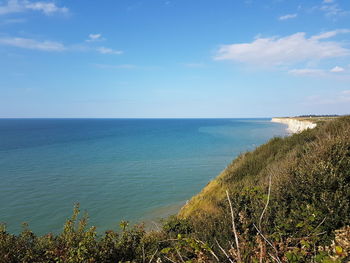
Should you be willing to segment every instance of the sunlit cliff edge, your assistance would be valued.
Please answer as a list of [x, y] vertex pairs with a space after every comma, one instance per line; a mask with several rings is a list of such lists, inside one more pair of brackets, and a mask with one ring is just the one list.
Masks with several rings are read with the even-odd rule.
[[317, 125], [316, 123], [304, 119], [290, 118], [272, 118], [272, 122], [280, 123], [288, 125], [288, 126], [287, 130], [291, 133], [299, 133], [307, 129], [312, 129], [316, 127]]

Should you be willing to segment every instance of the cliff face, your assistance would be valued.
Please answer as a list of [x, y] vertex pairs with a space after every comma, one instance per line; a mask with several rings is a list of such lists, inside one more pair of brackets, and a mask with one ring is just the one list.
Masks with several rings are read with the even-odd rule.
[[299, 133], [303, 131], [303, 130], [315, 128], [317, 124], [310, 121], [294, 119], [295, 118], [272, 118], [272, 122], [282, 123], [288, 125], [288, 131], [292, 133]]

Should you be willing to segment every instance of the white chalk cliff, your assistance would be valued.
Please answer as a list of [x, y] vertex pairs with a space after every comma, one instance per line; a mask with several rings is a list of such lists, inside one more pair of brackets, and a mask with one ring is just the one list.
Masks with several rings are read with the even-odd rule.
[[272, 118], [272, 122], [282, 123], [288, 125], [288, 126], [287, 130], [291, 133], [299, 133], [303, 131], [303, 130], [315, 128], [316, 127], [316, 123], [310, 122], [312, 121], [293, 119], [295, 118]]

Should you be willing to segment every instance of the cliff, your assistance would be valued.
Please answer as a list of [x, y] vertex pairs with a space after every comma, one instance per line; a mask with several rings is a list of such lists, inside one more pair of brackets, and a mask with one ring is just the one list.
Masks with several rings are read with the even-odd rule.
[[299, 133], [307, 129], [312, 129], [316, 127], [318, 125], [315, 123], [304, 119], [292, 118], [272, 118], [271, 122], [282, 123], [288, 125], [288, 128], [287, 128], [290, 133]]
[[[218, 177], [213, 180], [198, 194], [191, 199], [180, 211], [179, 217], [190, 221], [199, 239], [215, 245], [218, 239], [224, 244], [230, 244], [234, 239], [232, 235], [232, 221], [234, 221], [239, 240], [245, 244], [245, 259], [241, 262], [260, 262], [253, 260], [256, 254], [265, 255], [265, 244], [259, 252], [261, 239], [257, 238], [260, 228], [267, 240], [272, 240], [276, 246], [275, 252], [281, 256], [281, 260], [275, 262], [327, 262], [326, 257], [318, 261], [314, 260], [311, 250], [305, 249], [304, 245], [319, 246], [331, 243], [338, 230], [350, 224], [350, 117], [344, 117], [330, 121], [318, 122], [316, 128], [310, 129], [316, 126], [290, 119], [282, 119], [283, 123], [294, 125], [294, 132], [306, 127], [304, 131], [282, 138], [275, 138], [251, 152], [244, 153], [234, 160]], [[286, 246], [294, 249], [285, 251]], [[350, 234], [347, 240], [350, 245]], [[231, 200], [229, 204], [227, 193]], [[235, 253], [232, 258], [238, 258]], [[298, 251], [297, 247], [304, 247]]]

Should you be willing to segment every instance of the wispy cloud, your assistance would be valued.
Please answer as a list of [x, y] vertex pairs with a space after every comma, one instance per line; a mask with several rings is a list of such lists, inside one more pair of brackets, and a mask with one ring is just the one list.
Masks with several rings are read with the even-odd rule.
[[347, 106], [348, 107], [349, 107], [350, 97], [350, 90], [342, 90], [344, 91], [337, 92], [333, 94], [321, 95], [316, 95], [310, 96], [306, 98], [306, 102], [309, 106], [311, 104], [320, 105], [330, 105], [334, 104], [338, 106], [342, 104]]
[[42, 2], [40, 1], [34, 2], [27, 0], [7, 0], [5, 4], [4, 5], [0, 5], [0, 15], [4, 15], [14, 13], [19, 13], [29, 11], [39, 11], [45, 14], [46, 15], [51, 15], [55, 13], [67, 14], [70, 10], [66, 7], [61, 7], [57, 6], [54, 2]]
[[119, 50], [115, 50], [110, 48], [103, 47], [99, 47], [96, 49], [99, 53], [104, 54], [113, 54], [118, 55], [123, 54], [123, 51]]
[[51, 2], [35, 2], [31, 3], [27, 1], [25, 1], [26, 3], [25, 7], [28, 9], [32, 10], [41, 11], [45, 14], [48, 15], [55, 13], [61, 13], [65, 14], [69, 12], [68, 8], [64, 7], [58, 7], [55, 3]]
[[137, 68], [137, 66], [132, 64], [122, 64], [118, 65], [102, 64], [95, 64], [93, 65], [97, 67], [97, 68], [106, 69], [133, 69]]
[[88, 39], [87, 38], [86, 42], [96, 42], [103, 41], [106, 39], [102, 37], [102, 34], [89, 34]]
[[332, 5], [324, 5], [320, 7], [320, 10], [325, 12], [325, 15], [332, 18], [340, 16], [344, 16], [350, 13], [348, 12], [350, 11], [346, 11], [341, 8], [336, 4]]
[[319, 34], [311, 37], [310, 39], [313, 40], [318, 40], [327, 39], [336, 36], [336, 35], [350, 33], [350, 29], [336, 29], [338, 30], [329, 31], [322, 33]]
[[342, 9], [339, 4], [335, 3], [335, 1], [333, 0], [323, 0], [322, 5], [318, 6], [315, 6], [313, 9], [319, 10], [323, 12], [324, 12], [325, 16], [329, 18], [336, 19], [339, 17], [345, 16], [350, 14], [350, 12], [347, 10]]
[[10, 37], [4, 37], [0, 38], [0, 45], [4, 45], [21, 48], [28, 49], [46, 51], [62, 51], [66, 50], [66, 48], [62, 43], [53, 41], [49, 41], [45, 40], [46, 41], [40, 41], [28, 38]]
[[287, 14], [279, 17], [279, 20], [284, 21], [285, 20], [292, 19], [297, 17], [297, 16], [296, 12], [295, 14]]
[[270, 67], [276, 67], [296, 64], [298, 63], [314, 61], [318, 61], [326, 59], [349, 56], [350, 54], [350, 49], [343, 47], [342, 43], [329, 40], [328, 39], [340, 33], [349, 33], [350, 31], [345, 29], [326, 32], [307, 38], [305, 33], [301, 32], [284, 37], [261, 38], [261, 37], [256, 38], [253, 42], [227, 45], [224, 45], [220, 47], [214, 59], [217, 60], [225, 60], [244, 63], [257, 66]]
[[320, 69], [312, 69], [307, 68], [303, 69], [297, 69], [289, 70], [289, 73], [293, 75], [310, 76], [319, 76], [324, 74], [325, 72], [324, 70]]
[[346, 70], [344, 68], [339, 66], [336, 66], [329, 71], [335, 73], [343, 72]]
[[0, 45], [14, 47], [18, 48], [35, 50], [48, 51], [59, 51], [82, 52], [87, 52], [96, 51], [101, 54], [108, 55], [119, 55], [124, 53], [120, 50], [115, 50], [110, 48], [104, 47], [93, 47], [85, 43], [81, 43], [69, 45], [66, 45], [62, 43], [57, 41], [45, 40], [38, 40], [30, 38], [14, 37], [8, 37], [10, 36], [2, 37], [0, 35]]
[[26, 21], [26, 19], [22, 18], [10, 18], [6, 19], [3, 19], [0, 23], [0, 25], [5, 25], [14, 24], [25, 23]]
[[301, 76], [322, 76], [327, 77], [336, 76], [340, 73], [344, 73], [346, 74], [342, 76], [345, 76], [349, 74], [349, 71], [344, 68], [339, 66], [336, 66], [330, 69], [313, 69], [309, 68], [299, 69], [293, 69], [288, 71], [289, 74]]
[[202, 68], [206, 66], [204, 63], [185, 63], [183, 64], [185, 67], [194, 68]]

